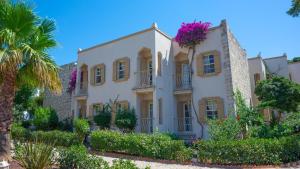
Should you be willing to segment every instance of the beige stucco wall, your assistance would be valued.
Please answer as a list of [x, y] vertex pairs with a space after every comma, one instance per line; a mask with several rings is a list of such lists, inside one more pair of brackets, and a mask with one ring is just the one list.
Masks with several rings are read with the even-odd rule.
[[290, 76], [292, 81], [294, 81], [300, 84], [300, 62], [297, 62], [293, 63], [289, 63], [288, 66]]

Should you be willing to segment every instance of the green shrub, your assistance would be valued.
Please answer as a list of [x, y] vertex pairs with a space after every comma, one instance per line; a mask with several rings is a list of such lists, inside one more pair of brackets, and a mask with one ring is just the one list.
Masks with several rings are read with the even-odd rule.
[[111, 120], [111, 109], [109, 105], [104, 105], [103, 108], [100, 113], [95, 116], [94, 117], [94, 122], [102, 129], [108, 129], [110, 128]]
[[208, 123], [208, 131], [211, 139], [214, 140], [218, 141], [223, 140], [233, 140], [238, 138], [241, 131], [241, 130], [240, 126], [238, 122], [233, 116], [229, 116], [229, 117], [225, 119], [213, 120], [209, 120]]
[[14, 123], [13, 125], [12, 123], [11, 130], [11, 135], [12, 139], [18, 141], [22, 141], [22, 142], [26, 140], [30, 137], [30, 133], [28, 129], [25, 128], [18, 124]]
[[135, 110], [133, 109], [129, 109], [131, 110], [119, 110], [116, 115], [115, 122], [116, 126], [120, 129], [126, 132], [128, 132], [133, 131], [136, 125], [137, 119], [135, 114]]
[[29, 130], [19, 126], [20, 125], [13, 124], [11, 130], [11, 135], [13, 140], [24, 142], [25, 141], [36, 141], [47, 144], [58, 146], [63, 146], [68, 147], [72, 145], [76, 145], [80, 144], [80, 141], [78, 139], [76, 134], [70, 132], [56, 131], [58, 130], [48, 131], [38, 131], [30, 132]]
[[28, 169], [46, 169], [52, 167], [56, 160], [54, 154], [54, 150], [52, 146], [50, 145], [41, 144], [33, 143], [23, 143], [25, 144], [20, 144], [16, 146], [16, 153], [15, 157], [18, 162], [23, 168]]
[[191, 158], [191, 150], [186, 148], [183, 141], [177, 140], [173, 140], [168, 136], [164, 134], [154, 134], [150, 135], [144, 134], [136, 134], [134, 133], [124, 134], [117, 132], [100, 130], [102, 131], [96, 131], [92, 132], [91, 137], [91, 147], [95, 150], [106, 152], [120, 152], [129, 154], [134, 155], [149, 157], [161, 159], [167, 159], [183, 161], [190, 160]]
[[113, 166], [112, 164], [111, 169], [139, 169], [132, 161], [128, 160], [119, 159], [117, 160], [113, 160]]
[[32, 121], [37, 130], [47, 130], [56, 129], [58, 125], [58, 117], [54, 109], [50, 108], [46, 108], [40, 107], [36, 109], [34, 113], [33, 121]]
[[59, 153], [60, 155], [59, 161], [60, 167], [62, 169], [80, 169], [84, 168], [93, 169], [109, 169], [108, 163], [101, 158], [93, 155], [89, 155], [85, 147], [81, 145], [82, 146], [71, 146], [70, 148], [60, 149]]
[[256, 139], [254, 138], [242, 140], [235, 140], [213, 141], [200, 141], [194, 145], [198, 153], [198, 158], [201, 162], [205, 163], [226, 164], [277, 164], [289, 162], [299, 160], [300, 156], [300, 149], [299, 138], [295, 137], [285, 137], [278, 139]]
[[53, 144], [56, 146], [61, 146], [68, 147], [73, 145], [77, 145], [81, 144], [81, 143], [76, 134], [70, 132], [66, 132], [55, 130], [51, 131], [36, 131], [31, 133], [31, 140], [36, 140], [43, 143], [48, 144]]
[[90, 129], [90, 127], [88, 121], [85, 119], [75, 119], [73, 124], [75, 132], [77, 136], [81, 143], [83, 143], [84, 140], [86, 135], [89, 133]]

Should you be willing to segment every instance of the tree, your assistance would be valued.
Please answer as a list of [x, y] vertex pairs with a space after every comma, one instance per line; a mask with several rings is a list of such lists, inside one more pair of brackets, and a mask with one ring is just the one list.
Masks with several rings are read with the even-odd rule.
[[269, 107], [273, 109], [277, 110], [281, 112], [295, 112], [297, 111], [300, 104], [300, 85], [283, 77], [281, 77], [275, 76], [270, 79], [264, 80], [259, 82], [255, 90], [255, 94], [257, 95], [259, 100], [261, 101], [260, 106], [263, 107]]
[[300, 13], [300, 0], [292, 0], [292, 4], [291, 8], [287, 11], [287, 15], [288, 14], [294, 17], [298, 17]]
[[56, 46], [56, 42], [53, 37], [53, 32], [55, 29], [55, 25], [53, 21], [48, 19], [43, 19], [37, 16], [28, 5], [21, 1], [0, 0], [0, 96], [0, 138], [1, 142], [0, 153], [0, 159], [10, 160], [10, 143], [9, 136], [10, 126], [12, 122], [12, 117], [13, 105], [16, 89], [23, 85], [30, 85], [42, 88], [46, 87], [53, 91], [60, 92], [61, 88], [61, 85], [58, 73], [59, 68], [48, 54], [48, 49]]

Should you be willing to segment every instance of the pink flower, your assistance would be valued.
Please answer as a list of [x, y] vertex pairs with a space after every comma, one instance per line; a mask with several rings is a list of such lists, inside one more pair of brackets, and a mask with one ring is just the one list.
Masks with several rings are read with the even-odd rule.
[[208, 32], [208, 30], [211, 25], [211, 23], [207, 22], [203, 22], [203, 24], [200, 20], [200, 22], [186, 23], [182, 23], [181, 28], [179, 28], [178, 32], [175, 38], [175, 41], [182, 47], [190, 47], [194, 46], [202, 41], [206, 39], [206, 35]]
[[76, 85], [77, 73], [77, 68], [74, 68], [71, 73], [70, 77], [69, 84], [67, 91], [67, 92], [71, 94], [75, 89]]

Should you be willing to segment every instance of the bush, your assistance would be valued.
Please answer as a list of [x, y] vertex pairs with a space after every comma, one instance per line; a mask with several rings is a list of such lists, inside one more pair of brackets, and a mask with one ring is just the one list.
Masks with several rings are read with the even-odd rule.
[[115, 120], [115, 123], [118, 128], [126, 132], [133, 131], [136, 125], [137, 119], [135, 114], [135, 110], [133, 109], [129, 110], [121, 110], [117, 112]]
[[83, 143], [84, 140], [86, 135], [89, 133], [90, 129], [90, 127], [88, 121], [85, 119], [75, 119], [73, 124], [75, 131], [76, 134], [81, 143]]
[[201, 162], [205, 163], [226, 164], [277, 164], [289, 162], [299, 160], [300, 156], [300, 147], [299, 138], [295, 137], [285, 137], [278, 139], [256, 139], [254, 138], [242, 140], [222, 141], [200, 141], [194, 145], [198, 153], [198, 158]]
[[54, 156], [54, 150], [52, 146], [50, 145], [41, 144], [33, 143], [25, 143], [16, 146], [16, 154], [15, 158], [23, 168], [28, 169], [44, 169], [52, 167], [56, 160]]
[[119, 159], [117, 160], [113, 160], [113, 164], [111, 168], [112, 169], [139, 169], [132, 161], [128, 160]]
[[14, 124], [12, 127], [11, 132], [12, 139], [23, 142], [26, 141], [37, 141], [43, 143], [57, 146], [61, 146], [68, 147], [72, 145], [76, 145], [80, 144], [80, 142], [75, 134], [70, 132], [56, 131], [58, 130], [48, 131], [38, 131], [30, 132], [29, 130], [22, 127], [18, 125]]
[[238, 138], [241, 131], [240, 126], [238, 122], [233, 116], [229, 116], [229, 117], [225, 119], [215, 120], [209, 120], [208, 125], [208, 131], [212, 140], [220, 141], [223, 140], [233, 140]]
[[111, 120], [111, 110], [109, 105], [104, 105], [103, 110], [101, 110], [101, 111], [98, 115], [94, 116], [94, 122], [102, 129], [108, 129], [110, 128]]
[[40, 107], [36, 109], [34, 113], [33, 121], [32, 121], [35, 127], [39, 130], [47, 130], [56, 129], [58, 125], [58, 117], [54, 109], [50, 108], [46, 108]]
[[88, 155], [86, 148], [83, 146], [72, 146], [69, 148], [65, 149], [61, 149], [59, 152], [60, 156], [59, 160], [60, 168], [63, 169], [80, 169], [84, 168], [93, 169], [108, 169], [109, 167], [107, 162], [102, 159], [102, 158], [91, 155]]
[[91, 137], [91, 147], [95, 150], [106, 152], [118, 152], [141, 156], [156, 158], [161, 159], [166, 159], [182, 161], [190, 160], [192, 155], [191, 150], [185, 147], [183, 141], [177, 140], [173, 140], [168, 136], [164, 134], [152, 134], [152, 135], [129, 133], [130, 134], [124, 134], [117, 132], [100, 130], [102, 131], [96, 131], [92, 132]]

